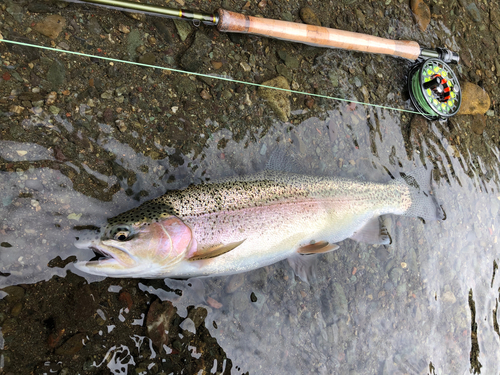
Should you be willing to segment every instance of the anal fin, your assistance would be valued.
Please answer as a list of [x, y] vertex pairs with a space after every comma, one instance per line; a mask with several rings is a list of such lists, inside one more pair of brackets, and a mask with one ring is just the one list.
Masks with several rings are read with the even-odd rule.
[[371, 244], [392, 244], [392, 239], [385, 226], [381, 225], [380, 221], [378, 216], [372, 218], [359, 230], [353, 234], [350, 238], [357, 241], [366, 243]]
[[226, 253], [234, 249], [238, 246], [242, 244], [245, 240], [241, 241], [227, 244], [220, 244], [204, 249], [199, 249], [191, 255], [188, 259], [190, 261], [195, 261], [208, 259], [217, 257]]
[[339, 246], [335, 244], [331, 244], [325, 241], [320, 241], [313, 244], [307, 245], [301, 247], [296, 251], [300, 254], [306, 255], [309, 254], [315, 254], [326, 253], [335, 250], [339, 248]]

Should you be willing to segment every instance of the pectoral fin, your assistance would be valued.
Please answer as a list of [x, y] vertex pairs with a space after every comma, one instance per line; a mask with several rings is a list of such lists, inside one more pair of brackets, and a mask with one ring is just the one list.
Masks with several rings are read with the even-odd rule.
[[392, 240], [385, 226], [381, 225], [378, 216], [371, 219], [359, 230], [353, 234], [350, 238], [354, 240], [371, 244], [391, 244]]
[[217, 257], [230, 251], [234, 249], [238, 246], [242, 244], [245, 240], [241, 241], [227, 244], [220, 244], [204, 249], [199, 249], [194, 253], [192, 255], [188, 260], [191, 261], [195, 261], [208, 259]]
[[301, 247], [296, 251], [300, 254], [306, 255], [307, 254], [315, 254], [324, 253], [335, 250], [339, 248], [339, 246], [335, 244], [331, 244], [325, 241], [320, 241], [313, 244], [307, 245]]

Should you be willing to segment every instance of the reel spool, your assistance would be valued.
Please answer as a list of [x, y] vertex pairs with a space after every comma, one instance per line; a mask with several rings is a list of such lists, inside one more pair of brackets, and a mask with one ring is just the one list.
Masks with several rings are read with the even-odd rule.
[[430, 58], [417, 65], [410, 71], [407, 84], [411, 100], [418, 112], [427, 119], [432, 121], [442, 119], [446, 119], [456, 114], [460, 108], [462, 96], [459, 82], [451, 68], [442, 60], [436, 58]]

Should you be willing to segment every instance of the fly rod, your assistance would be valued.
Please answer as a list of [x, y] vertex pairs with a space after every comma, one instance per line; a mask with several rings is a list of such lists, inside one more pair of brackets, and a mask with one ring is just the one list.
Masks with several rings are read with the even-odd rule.
[[445, 119], [454, 115], [458, 112], [461, 102], [461, 94], [459, 82], [453, 71], [447, 64], [460, 62], [458, 54], [445, 48], [430, 49], [421, 47], [417, 42], [413, 41], [392, 40], [364, 34], [312, 25], [250, 16], [218, 8], [217, 13], [211, 14], [196, 12], [122, 0], [65, 0], [69, 2], [91, 4], [119, 10], [136, 11], [152, 15], [191, 21], [196, 25], [203, 24], [214, 26], [221, 32], [230, 32], [256, 35], [321, 47], [342, 49], [370, 53], [390, 55], [416, 61], [408, 76], [407, 85], [412, 103], [423, 116], [430, 120]]

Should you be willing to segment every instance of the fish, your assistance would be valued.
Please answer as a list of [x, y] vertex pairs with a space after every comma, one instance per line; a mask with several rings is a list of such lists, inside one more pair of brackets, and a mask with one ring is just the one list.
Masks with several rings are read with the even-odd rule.
[[256, 174], [191, 185], [184, 189], [174, 190], [112, 218], [91, 237], [77, 241], [75, 245], [81, 249], [91, 249], [104, 256], [95, 260], [75, 262], [75, 267], [84, 272], [100, 276], [133, 278], [167, 278], [186, 279], [197, 277], [230, 275], [249, 271], [287, 259], [299, 277], [305, 281], [310, 278], [309, 260], [311, 256], [337, 250], [339, 242], [348, 239], [374, 244], [390, 244], [391, 236], [381, 223], [380, 216], [390, 214], [421, 218], [425, 221], [444, 220], [444, 212], [432, 192], [430, 170], [422, 167], [384, 183], [367, 182], [338, 177], [318, 176], [268, 169]]

